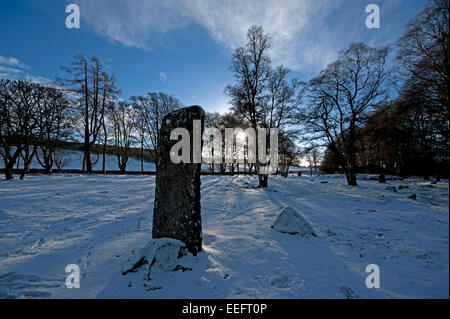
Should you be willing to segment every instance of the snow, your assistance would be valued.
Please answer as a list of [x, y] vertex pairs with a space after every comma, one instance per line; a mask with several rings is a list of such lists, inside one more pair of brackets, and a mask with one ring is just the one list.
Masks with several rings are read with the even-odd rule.
[[[151, 232], [155, 176], [54, 174], [50, 176], [29, 175], [25, 180], [0, 181], [0, 298], [11, 298], [448, 298], [449, 294], [449, 197], [448, 181], [432, 184], [417, 178], [389, 181], [385, 184], [360, 178], [358, 187], [346, 187], [343, 175], [270, 177], [268, 189], [256, 188], [258, 178], [251, 176], [202, 176], [203, 251], [195, 257], [189, 254], [173, 259], [181, 244], [169, 239], [151, 240]], [[285, 206], [292, 207], [313, 229], [317, 236], [304, 237], [281, 233], [271, 228]], [[149, 281], [144, 278], [146, 268], [142, 267], [135, 272], [121, 273], [142, 256], [160, 256]], [[81, 272], [80, 289], [67, 289], [65, 267], [70, 264], [78, 264]], [[365, 267], [376, 263], [380, 269], [380, 289], [367, 289]], [[155, 249], [168, 242], [172, 243], [158, 253]], [[398, 193], [386, 190], [387, 185], [397, 187]], [[418, 195], [416, 200], [407, 197], [413, 194]]]

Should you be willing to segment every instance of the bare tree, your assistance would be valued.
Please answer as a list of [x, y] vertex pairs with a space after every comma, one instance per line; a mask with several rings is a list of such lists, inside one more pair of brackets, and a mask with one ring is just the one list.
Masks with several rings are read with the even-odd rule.
[[38, 123], [37, 127], [33, 130], [29, 131], [32, 133], [25, 135], [23, 142], [23, 148], [20, 157], [23, 162], [23, 168], [20, 175], [21, 181], [29, 171], [30, 167], [35, 156], [36, 156], [39, 144], [42, 138], [43, 132], [40, 126], [41, 119], [45, 114], [48, 110], [47, 110], [46, 87], [36, 83], [33, 83], [35, 87], [32, 94], [33, 96], [33, 103], [35, 104], [29, 106], [30, 110], [31, 110], [30, 115], [33, 119], [34, 124]]
[[[231, 99], [232, 110], [249, 122], [251, 127], [256, 131], [258, 127], [262, 124], [262, 115], [264, 112], [264, 103], [266, 84], [270, 77], [270, 71], [271, 61], [267, 52], [270, 47], [270, 39], [268, 34], [266, 34], [261, 26], [253, 26], [248, 30], [247, 37], [247, 43], [246, 47], [240, 47], [235, 50], [232, 61], [231, 69], [235, 76], [236, 84], [225, 88], [225, 92]], [[259, 174], [259, 187], [263, 187], [267, 186], [267, 176]]]
[[103, 142], [102, 153], [102, 171], [105, 175], [106, 171], [106, 154], [108, 142], [108, 133], [113, 130], [107, 122], [107, 114], [106, 110], [114, 104], [116, 97], [120, 92], [116, 84], [116, 80], [114, 76], [111, 76], [105, 72], [102, 72], [103, 83], [102, 90], [101, 115], [101, 123], [103, 135], [102, 138]]
[[26, 81], [20, 81], [0, 80], [0, 154], [3, 158], [5, 169], [5, 178], [8, 180], [13, 178], [12, 172], [14, 165], [19, 158], [24, 150], [27, 152], [25, 158], [27, 161], [24, 165], [24, 173], [22, 173], [22, 179], [25, 171], [29, 166], [30, 157], [34, 150], [30, 151], [30, 147], [38, 138], [37, 134], [39, 134], [38, 126], [37, 111], [42, 99], [42, 87], [38, 84]]
[[59, 149], [55, 150], [52, 157], [53, 161], [54, 164], [59, 171], [69, 164], [72, 159], [69, 152], [62, 149]]
[[[137, 119], [139, 130], [141, 153], [143, 153], [144, 147], [151, 152], [155, 165], [157, 165], [158, 152], [157, 154], [159, 134], [163, 117], [167, 114], [182, 107], [182, 103], [177, 98], [172, 95], [160, 92], [157, 93], [151, 92], [144, 96], [135, 96], [131, 97], [132, 104], [139, 112], [139, 118]], [[143, 164], [141, 161], [141, 167]]]
[[47, 173], [51, 172], [54, 165], [54, 155], [56, 151], [61, 145], [64, 139], [67, 139], [70, 135], [70, 124], [68, 110], [70, 106], [69, 101], [64, 95], [62, 91], [57, 88], [51, 87], [45, 87], [43, 101], [40, 105], [38, 120], [39, 122], [40, 138], [37, 142], [38, 151], [36, 153], [36, 158], [40, 164]]
[[299, 155], [299, 151], [297, 145], [293, 142], [294, 138], [285, 132], [281, 132], [279, 136], [279, 162], [280, 172], [282, 176], [287, 177], [289, 172], [290, 166], [295, 163]]
[[420, 157], [421, 166], [426, 169], [421, 169], [424, 178], [428, 178], [429, 173], [434, 172], [438, 181], [441, 173], [447, 171], [449, 159], [448, 147], [449, 143], [449, 113], [450, 108], [449, 99], [450, 83], [449, 20], [450, 6], [448, 0], [431, 0], [425, 8], [408, 26], [407, 30], [398, 43], [400, 49], [397, 58], [403, 67], [401, 71], [404, 81], [400, 94], [401, 99], [406, 102], [418, 120], [415, 125], [418, 129], [413, 131], [417, 135], [421, 150], [419, 154], [424, 155]]
[[267, 92], [264, 101], [263, 119], [264, 127], [275, 128], [285, 128], [288, 124], [293, 124], [298, 110], [299, 103], [304, 91], [305, 84], [296, 79], [287, 80], [290, 70], [281, 65], [270, 72], [270, 76], [267, 85]]
[[135, 109], [137, 113], [136, 122], [136, 128], [140, 150], [140, 166], [141, 172], [143, 175], [144, 171], [144, 151], [146, 144], [145, 145], [146, 137], [146, 122], [144, 109], [138, 104], [134, 101], [133, 100], [132, 104]]
[[[243, 131], [251, 127], [250, 123], [241, 116], [234, 112], [227, 112], [220, 116], [217, 128], [219, 128], [221, 132], [222, 136], [222, 161], [220, 165], [220, 172], [222, 173], [226, 172], [227, 168], [227, 164], [225, 161], [226, 154], [225, 153], [225, 128], [241, 128]], [[244, 143], [244, 170], [245, 172], [248, 165], [250, 171], [256, 165], [253, 163], [248, 163], [248, 143]], [[234, 173], [236, 168], [239, 172], [239, 163], [233, 163], [228, 163], [228, 170], [230, 173]], [[233, 146], [233, 158], [236, 154], [236, 150]], [[244, 136], [242, 137], [246, 140], [244, 142], [248, 141], [248, 137]], [[243, 138], [238, 136], [235, 138]]]
[[68, 67], [63, 66], [62, 70], [69, 74], [71, 78], [59, 80], [65, 85], [70, 88], [72, 93], [77, 97], [76, 110], [78, 116], [75, 125], [79, 135], [83, 138], [84, 144], [83, 171], [92, 172], [93, 163], [91, 157], [91, 147], [96, 143], [99, 138], [104, 122], [105, 109], [108, 102], [114, 99], [114, 97], [119, 91], [116, 87], [114, 77], [110, 77], [104, 70], [98, 58], [92, 57], [88, 59], [81, 55], [77, 55], [72, 63]]
[[[221, 117], [219, 113], [217, 112], [207, 112], [205, 115], [205, 128], [214, 128], [221, 129]], [[211, 173], [214, 173], [215, 169], [215, 164], [212, 160], [210, 164], [210, 169]], [[223, 140], [222, 141], [222, 148], [221, 152], [223, 153]], [[205, 155], [202, 155], [202, 159], [203, 157]], [[222, 138], [223, 138], [223, 134], [222, 133]], [[222, 155], [222, 159], [223, 161], [223, 157]]]
[[320, 154], [318, 149], [317, 146], [313, 145], [304, 150], [304, 155], [308, 163], [309, 168], [310, 172], [310, 176], [314, 175], [313, 174], [313, 171], [317, 171], [317, 169], [319, 165]]
[[340, 52], [338, 60], [331, 64], [309, 83], [309, 92], [310, 102], [308, 106], [303, 108], [299, 114], [299, 122], [304, 125], [306, 141], [324, 141], [339, 160], [339, 164], [343, 167], [347, 179], [348, 185], [357, 186], [355, 161], [356, 157], [356, 146], [358, 131], [366, 119], [367, 112], [385, 98], [385, 92], [382, 86], [387, 76], [385, 64], [388, 48], [379, 49], [371, 48], [362, 43], [352, 43], [348, 49]]
[[129, 157], [129, 151], [131, 146], [135, 143], [136, 139], [135, 133], [137, 113], [135, 109], [129, 104], [127, 102], [121, 101], [115, 106], [109, 107], [109, 112], [113, 127], [114, 137], [114, 146], [119, 168], [121, 172], [125, 172]]
[[443, 118], [447, 123], [447, 136], [448, 134], [449, 108], [450, 76], [449, 16], [450, 8], [449, 1], [445, 0], [431, 0], [424, 10], [409, 24], [406, 32], [400, 40], [398, 44], [400, 49], [397, 58], [404, 68], [406, 79], [409, 82], [412, 77], [416, 79], [416, 88], [418, 85], [427, 87], [430, 92], [427, 96], [428, 100], [436, 106], [435, 115]]
[[[247, 45], [236, 49], [233, 55], [231, 70], [234, 74], [237, 83], [226, 87], [225, 92], [231, 99], [232, 111], [249, 123], [250, 127], [256, 131], [258, 127], [267, 128], [280, 128], [288, 122], [288, 119], [293, 117], [294, 111], [297, 107], [297, 90], [301, 84], [298, 80], [287, 81], [287, 77], [289, 70], [281, 66], [272, 71], [271, 66], [271, 61], [268, 55], [268, 50], [271, 44], [269, 36], [261, 26], [253, 26], [248, 30], [247, 37]], [[259, 187], [267, 187], [268, 179], [268, 175], [264, 174], [258, 174], [259, 180]]]

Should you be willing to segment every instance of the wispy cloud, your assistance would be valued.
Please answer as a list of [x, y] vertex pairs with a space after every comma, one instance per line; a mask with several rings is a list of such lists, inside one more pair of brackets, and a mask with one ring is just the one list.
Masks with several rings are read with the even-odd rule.
[[6, 78], [12, 80], [25, 80], [37, 82], [42, 83], [47, 83], [51, 82], [51, 80], [41, 76], [37, 76], [30, 73], [29, 70], [30, 68], [25, 64], [21, 62], [16, 58], [12, 57], [6, 57], [0, 54], [0, 78]]
[[168, 77], [164, 72], [160, 72], [159, 75], [160, 80], [164, 82], [166, 82], [168, 78]]
[[[149, 49], [161, 44], [159, 40], [169, 32], [195, 24], [203, 26], [217, 43], [230, 50], [245, 44], [246, 31], [253, 24], [262, 25], [272, 38], [271, 56], [275, 64], [283, 64], [295, 70], [305, 72], [317, 72], [336, 57], [338, 51], [353, 41], [370, 40], [374, 43], [392, 41], [397, 34], [382, 32], [368, 34], [364, 24], [365, 14], [365, 1], [325, 0], [230, 0], [226, 1], [214, 0], [117, 0], [113, 2], [108, 0], [78, 0], [84, 18], [94, 31], [107, 39], [128, 46]], [[382, 20], [386, 29], [399, 25], [403, 21], [389, 21], [387, 15], [401, 6], [407, 1], [393, 0], [378, 0], [387, 6]]]
[[0, 54], [0, 65], [6, 66], [23, 69], [29, 69], [29, 67], [25, 64], [21, 62], [16, 58], [12, 57], [7, 57]]

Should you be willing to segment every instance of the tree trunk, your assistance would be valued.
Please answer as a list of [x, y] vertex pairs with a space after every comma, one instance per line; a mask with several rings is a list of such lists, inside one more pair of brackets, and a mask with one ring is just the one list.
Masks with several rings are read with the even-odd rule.
[[345, 173], [346, 178], [349, 186], [358, 186], [355, 172], [352, 170], [347, 170]]
[[264, 175], [259, 174], [261, 175], [258, 175], [259, 183], [258, 187], [263, 188], [269, 187], [268, 186], [268, 175], [264, 174]]
[[41, 147], [41, 152], [43, 158], [41, 162], [39, 155], [39, 152], [36, 152], [36, 158], [41, 166], [42, 166], [45, 172], [45, 173], [49, 174], [52, 172], [53, 164], [54, 164], [53, 157], [54, 151], [52, 151], [47, 148]]
[[345, 165], [344, 170], [348, 185], [351, 186], [357, 186], [357, 181], [355, 163], [355, 154], [351, 152], [348, 152], [344, 161]]
[[85, 141], [84, 146], [84, 168], [86, 173], [91, 173], [92, 171], [92, 164], [90, 156], [90, 145], [89, 141]]
[[48, 174], [52, 173], [53, 165], [53, 154], [51, 154], [45, 161], [45, 168], [44, 168], [46, 173]]
[[88, 151], [89, 152], [85, 154], [86, 158], [86, 173], [92, 173], [92, 164], [90, 156], [90, 152]]
[[103, 145], [102, 154], [102, 173], [105, 174], [106, 174], [106, 156], [107, 140], [107, 135], [105, 134], [104, 136], [105, 140]]
[[143, 139], [141, 139], [141, 151], [140, 149], [141, 153], [141, 174], [145, 173], [144, 172], [144, 147], [143, 143], [144, 143]]
[[28, 146], [24, 148], [25, 153], [22, 157], [24, 164], [23, 163], [24, 166], [20, 176], [20, 180], [23, 180], [25, 176], [29, 171], [32, 161], [36, 153], [37, 147], [38, 146], [34, 146], [34, 147], [30, 154], [30, 146]]
[[14, 179], [12, 172], [12, 171], [14, 164], [13, 162], [11, 166], [11, 164], [7, 164], [6, 161], [4, 161], [5, 165], [5, 178], [6, 180], [10, 180]]
[[105, 174], [106, 174], [106, 148], [104, 145], [103, 149], [102, 158], [102, 173]]
[[5, 169], [5, 179], [7, 180], [11, 180], [15, 178], [13, 177], [11, 169]]

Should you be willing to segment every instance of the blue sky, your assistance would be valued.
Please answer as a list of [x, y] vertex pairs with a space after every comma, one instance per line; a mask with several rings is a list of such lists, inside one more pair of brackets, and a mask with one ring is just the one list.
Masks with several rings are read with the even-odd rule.
[[[209, 111], [225, 111], [229, 106], [223, 92], [226, 85], [233, 83], [233, 77], [229, 70], [232, 52], [237, 47], [245, 44], [246, 29], [253, 24], [263, 25], [272, 38], [273, 43], [270, 54], [274, 64], [283, 64], [292, 70], [292, 75], [306, 81], [335, 59], [339, 50], [346, 48], [352, 42], [362, 41], [372, 46], [381, 46], [394, 43], [403, 32], [407, 22], [423, 9], [427, 0], [232, 0], [226, 1], [200, 0], [16, 0], [0, 2], [0, 77], [25, 78], [39, 80], [54, 79], [56, 75], [63, 75], [59, 65], [67, 65], [76, 54], [95, 55], [101, 60], [109, 72], [116, 75], [124, 99], [151, 91], [161, 91], [174, 94], [186, 105], [199, 104]], [[381, 29], [367, 29], [365, 25], [365, 6], [371, 3], [379, 5], [381, 12]], [[81, 29], [67, 29], [65, 25], [66, 14], [65, 7], [71, 3], [78, 4], [81, 12]]]

